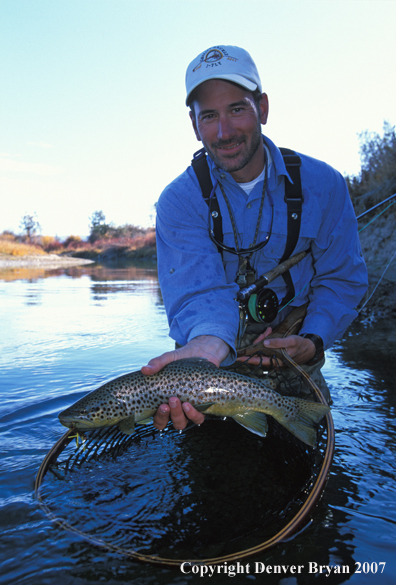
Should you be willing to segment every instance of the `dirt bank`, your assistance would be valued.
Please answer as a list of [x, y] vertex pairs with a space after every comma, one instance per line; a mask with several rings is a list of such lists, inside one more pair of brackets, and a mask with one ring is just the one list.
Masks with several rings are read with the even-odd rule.
[[396, 321], [396, 239], [395, 235], [396, 209], [396, 204], [385, 213], [370, 223], [371, 218], [363, 218], [359, 221], [360, 239], [369, 274], [369, 291], [363, 303], [371, 296], [361, 313], [360, 318], [376, 319], [386, 317]]
[[56, 254], [47, 254], [49, 255], [25, 256], [18, 257], [8, 256], [0, 256], [0, 269], [24, 267], [31, 267], [33, 268], [38, 267], [46, 269], [52, 269], [75, 266], [93, 263], [93, 260], [54, 255]]

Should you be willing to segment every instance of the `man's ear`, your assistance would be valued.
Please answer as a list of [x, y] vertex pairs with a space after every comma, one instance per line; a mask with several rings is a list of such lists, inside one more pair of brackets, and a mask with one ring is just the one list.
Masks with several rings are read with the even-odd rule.
[[265, 125], [267, 122], [269, 111], [269, 102], [268, 97], [266, 93], [262, 93], [261, 100], [259, 104], [259, 112], [261, 124]]
[[194, 113], [190, 110], [189, 114], [193, 127], [195, 135], [198, 141], [201, 141], [201, 138], [198, 130]]

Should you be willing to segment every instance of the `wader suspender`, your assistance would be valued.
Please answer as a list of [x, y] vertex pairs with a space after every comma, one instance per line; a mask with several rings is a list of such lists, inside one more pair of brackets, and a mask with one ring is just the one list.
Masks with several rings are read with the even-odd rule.
[[[300, 173], [301, 159], [294, 151], [284, 148], [280, 148], [285, 163], [286, 169], [290, 176], [293, 182], [285, 181], [285, 201], [287, 205], [287, 235], [284, 253], [280, 261], [280, 263], [289, 258], [293, 252], [298, 240], [300, 229], [303, 198]], [[192, 166], [198, 179], [205, 202], [209, 205], [209, 200], [213, 187], [207, 162], [205, 149], [203, 148], [193, 154]], [[223, 241], [222, 221], [219, 204], [215, 193], [212, 198], [212, 211], [213, 227], [215, 239], [221, 242]], [[282, 299], [281, 306], [285, 306], [295, 295], [295, 290], [289, 270], [282, 275], [287, 287], [287, 291], [286, 296]], [[218, 247], [220, 253], [223, 251]]]
[[[281, 263], [289, 258], [293, 252], [298, 241], [301, 223], [302, 206], [303, 200], [300, 171], [301, 161], [300, 157], [292, 150], [285, 148], [280, 148], [286, 168], [293, 182], [292, 184], [289, 180], [285, 180], [285, 201], [287, 205], [287, 238], [284, 253], [279, 263]], [[294, 286], [289, 270], [282, 275], [287, 287], [287, 292], [280, 305], [284, 306], [294, 298], [295, 294]]]
[[[210, 205], [210, 197], [213, 187], [206, 156], [206, 150], [203, 148], [194, 153], [191, 163], [199, 182], [203, 197], [208, 206]], [[212, 199], [211, 207], [212, 211], [213, 226], [214, 236], [217, 241], [223, 242], [222, 218], [221, 216], [220, 209], [216, 194], [214, 192]], [[218, 246], [218, 250], [222, 255], [222, 249]]]

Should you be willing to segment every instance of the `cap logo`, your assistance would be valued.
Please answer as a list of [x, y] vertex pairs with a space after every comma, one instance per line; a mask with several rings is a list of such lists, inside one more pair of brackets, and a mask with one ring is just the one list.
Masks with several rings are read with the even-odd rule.
[[222, 52], [216, 49], [211, 49], [211, 50], [207, 52], [203, 60], [207, 63], [213, 63], [218, 61], [222, 59], [224, 55], [223, 54]]
[[239, 60], [235, 57], [231, 57], [225, 49], [221, 47], [214, 47], [201, 54], [200, 61], [191, 72], [194, 72], [201, 68], [202, 65], [206, 63], [206, 68], [211, 67], [215, 67], [221, 65], [220, 61], [225, 57], [226, 57], [228, 61], [233, 61], [235, 62]]

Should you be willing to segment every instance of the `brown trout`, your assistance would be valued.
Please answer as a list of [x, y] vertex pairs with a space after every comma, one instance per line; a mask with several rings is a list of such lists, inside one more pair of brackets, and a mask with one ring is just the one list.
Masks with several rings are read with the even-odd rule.
[[316, 441], [316, 431], [315, 426], [329, 410], [328, 406], [292, 397], [282, 396], [273, 390], [273, 382], [253, 379], [240, 374], [218, 368], [209, 361], [197, 358], [179, 360], [169, 364], [156, 374], [147, 377], [138, 371], [119, 377], [91, 392], [64, 411], [59, 414], [60, 421], [64, 426], [81, 431], [102, 427], [117, 425], [120, 430], [127, 434], [133, 433], [136, 423], [147, 424], [156, 411], [160, 404], [167, 402], [174, 395], [182, 401], [188, 401], [200, 411], [208, 414], [231, 418], [250, 431], [264, 437], [267, 432], [268, 426], [266, 415], [270, 415], [300, 440], [313, 447]]

